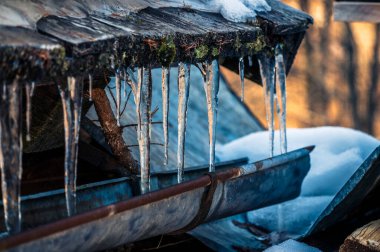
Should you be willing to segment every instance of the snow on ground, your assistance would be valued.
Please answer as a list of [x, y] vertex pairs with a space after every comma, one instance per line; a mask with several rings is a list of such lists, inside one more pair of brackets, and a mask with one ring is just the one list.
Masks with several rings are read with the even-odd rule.
[[319, 252], [320, 250], [313, 247], [311, 247], [303, 243], [298, 242], [290, 239], [282, 243], [271, 247], [265, 250], [265, 252], [290, 252], [288, 251], [297, 252]]
[[[225, 223], [244, 218], [249, 222], [272, 231], [272, 236], [279, 235], [285, 237], [299, 237], [306, 233], [318, 217], [331, 201], [336, 194], [348, 180], [371, 152], [380, 145], [380, 141], [364, 133], [351, 129], [336, 127], [321, 127], [317, 128], [297, 129], [288, 129], [288, 150], [290, 151], [304, 147], [314, 145], [315, 149], [310, 153], [311, 163], [311, 168], [303, 182], [300, 197], [283, 203], [248, 212], [245, 216], [239, 215], [202, 225], [190, 233], [200, 238], [205, 237], [214, 242], [213, 247], [218, 246], [218, 250], [231, 251], [231, 244], [237, 244], [242, 247], [255, 247], [257, 242], [254, 238], [234, 241], [234, 237], [238, 236], [242, 238], [249, 234], [245, 229], [230, 229], [230, 232], [224, 230], [224, 239], [218, 238], [219, 229], [228, 229]], [[222, 161], [246, 157], [252, 162], [264, 159], [269, 157], [269, 139], [268, 132], [256, 132], [235, 140], [217, 148], [217, 156]], [[296, 250], [280, 250], [295, 244], [294, 241], [289, 241], [280, 246], [267, 251], [313, 251], [308, 248]], [[276, 131], [275, 140], [276, 138], [275, 155], [280, 154], [279, 133]]]
[[[316, 128], [294, 129], [287, 129], [288, 145], [288, 151], [298, 149], [307, 146], [315, 145], [315, 149], [311, 153], [311, 169], [304, 181], [301, 196], [308, 196], [335, 195], [348, 179], [365, 159], [380, 143], [378, 140], [364, 133], [352, 129], [337, 127], [320, 127]], [[222, 161], [245, 157], [249, 157], [251, 163], [269, 157], [269, 139], [268, 132], [263, 132], [253, 133], [233, 141], [223, 146], [218, 146], [217, 153], [218, 158]], [[275, 139], [275, 155], [280, 154], [280, 149], [279, 140], [279, 134], [276, 130]]]

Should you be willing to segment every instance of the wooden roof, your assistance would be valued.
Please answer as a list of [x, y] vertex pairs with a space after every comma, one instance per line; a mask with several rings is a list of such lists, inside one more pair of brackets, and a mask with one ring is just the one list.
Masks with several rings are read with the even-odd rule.
[[[258, 13], [258, 21], [254, 23], [235, 23], [224, 19], [220, 14], [203, 12], [185, 8], [163, 8], [157, 9], [149, 8], [124, 16], [89, 14], [84, 17], [76, 17], [49, 15], [38, 20], [35, 25], [36, 31], [18, 27], [0, 27], [0, 36], [5, 39], [0, 41], [0, 54], [12, 47], [14, 51], [9, 55], [20, 54], [21, 47], [23, 54], [36, 61], [47, 58], [41, 55], [41, 50], [47, 52], [48, 57], [55, 65], [55, 69], [49, 64], [40, 64], [38, 72], [44, 71], [47, 75], [68, 74], [81, 74], [94, 71], [99, 68], [110, 67], [110, 57], [114, 56], [116, 65], [148, 65], [157, 66], [168, 63], [175, 63], [181, 61], [196, 62], [220, 56], [225, 58], [251, 54], [255, 55], [258, 51], [269, 50], [276, 43], [281, 42], [287, 44], [286, 53], [287, 65], [289, 69], [304, 33], [308, 26], [312, 21], [311, 17], [300, 11], [291, 8], [276, 0], [267, 0], [273, 10], [266, 13]], [[8, 65], [12, 63], [12, 58], [2, 56], [1, 60], [2, 70], [2, 79], [11, 79], [14, 74], [10, 74]], [[31, 60], [28, 69], [24, 71], [30, 77], [36, 78], [40, 76], [33, 73], [37, 70], [30, 66], [34, 64]], [[62, 53], [57, 53], [57, 49], [64, 49], [64, 53]], [[65, 63], [61, 58], [66, 54]], [[15, 0], [20, 2], [20, 10], [22, 5], [21, 0]], [[248, 78], [250, 73], [247, 71]]]

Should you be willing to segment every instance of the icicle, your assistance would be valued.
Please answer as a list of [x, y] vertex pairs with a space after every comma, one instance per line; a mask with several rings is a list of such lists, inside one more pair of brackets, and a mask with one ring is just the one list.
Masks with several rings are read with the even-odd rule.
[[248, 62], [250, 68], [251, 66], [252, 68], [253, 64], [252, 56], [248, 56]]
[[190, 64], [180, 62], [178, 66], [178, 140], [177, 159], [178, 179], [178, 183], [181, 183], [183, 181], [184, 169], [184, 163], [185, 141], [186, 128], [187, 108], [189, 95], [190, 81]]
[[143, 69], [139, 68], [138, 72], [139, 78], [138, 83], [141, 96], [140, 97], [140, 101], [138, 104], [138, 125], [139, 131], [138, 138], [140, 154], [140, 161], [141, 187], [141, 192], [145, 193], [150, 191], [150, 139], [151, 117], [151, 111], [152, 89], [152, 80], [151, 71], [150, 67], [144, 67]]
[[25, 85], [26, 106], [26, 139], [27, 141], [31, 141], [30, 133], [31, 117], [31, 112], [32, 102], [31, 104], [32, 96], [31, 84], [27, 82]]
[[93, 85], [93, 78], [91, 74], [88, 75], [89, 81], [89, 101], [92, 101], [92, 97]]
[[279, 96], [279, 102], [281, 102], [281, 116], [279, 117], [280, 125], [280, 134], [281, 150], [282, 154], [287, 152], [287, 143], [286, 120], [286, 72], [283, 55], [283, 50], [282, 45], [278, 44], [275, 49], [275, 59], [276, 73], [277, 93]]
[[[280, 121], [281, 115], [281, 110], [278, 97], [277, 96], [277, 92], [276, 81], [275, 79], [274, 90], [274, 104], [277, 116], [277, 117]], [[282, 139], [282, 134], [281, 130], [279, 131], [280, 139]], [[280, 142], [280, 150], [281, 148], [281, 140]], [[282, 151], [281, 149], [281, 153], [285, 153]], [[280, 124], [281, 126], [281, 121]]]
[[8, 86], [3, 82], [3, 87], [0, 91], [2, 92], [2, 100], [0, 104], [0, 136], [1, 140], [0, 157], [2, 195], [5, 225], [9, 234], [13, 234], [19, 232], [21, 228], [20, 189], [22, 173], [22, 112], [21, 106], [22, 102], [21, 95], [21, 89], [17, 79], [16, 79]]
[[209, 132], [209, 171], [211, 172], [215, 171], [215, 151], [216, 129], [217, 115], [218, 103], [219, 81], [219, 65], [218, 60], [213, 60], [211, 64], [206, 64], [206, 78], [204, 85], [206, 95], [208, 116]]
[[241, 57], [239, 59], [239, 72], [241, 87], [241, 101], [244, 102], [244, 59], [245, 58]]
[[127, 74], [127, 72], [125, 68], [123, 72], [124, 73], [123, 78], [123, 85], [124, 83], [123, 88], [124, 98], [126, 98], [127, 94], [126, 88], [127, 82], [127, 77], [128, 79]]
[[270, 57], [270, 58], [260, 54], [259, 61], [261, 77], [263, 85], [265, 104], [266, 112], [266, 116], [268, 127], [269, 138], [270, 144], [270, 156], [272, 157], [274, 153], [274, 96], [274, 80], [275, 82], [274, 75], [274, 58]]
[[61, 97], [63, 109], [64, 121], [65, 143], [65, 187], [66, 205], [69, 217], [76, 213], [76, 188], [77, 166], [78, 145], [79, 139], [79, 135], [81, 114], [82, 102], [83, 82], [83, 78], [68, 77], [67, 82], [67, 87], [59, 85], [58, 86]]
[[120, 112], [121, 96], [121, 81], [120, 70], [119, 68], [116, 72], [115, 78], [116, 94], [116, 114], [117, 126], [121, 127], [120, 126], [120, 116], [121, 110]]
[[169, 104], [169, 102], [170, 84], [169, 86], [170, 78], [170, 67], [162, 67], [162, 106], [163, 122], [164, 142], [164, 165], [166, 166], [168, 163], [168, 145], [169, 141], [168, 126]]
[[32, 81], [31, 89], [30, 96], [33, 97], [34, 96], [35, 88], [35, 81]]

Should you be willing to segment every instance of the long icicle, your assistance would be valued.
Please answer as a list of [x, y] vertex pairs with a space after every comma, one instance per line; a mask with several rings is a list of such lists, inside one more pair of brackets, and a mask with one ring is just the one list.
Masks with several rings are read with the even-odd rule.
[[93, 78], [92, 74], [90, 74], [88, 75], [89, 83], [89, 101], [92, 101], [92, 97], [93, 85]]
[[123, 85], [124, 83], [123, 88], [123, 97], [126, 98], [127, 94], [127, 87], [126, 89], [128, 75], [127, 72], [127, 71], [124, 67], [123, 74]]
[[78, 148], [80, 125], [82, 102], [83, 82], [83, 78], [68, 77], [68, 78], [66, 87], [59, 85], [58, 86], [61, 97], [63, 109], [64, 121], [65, 143], [65, 186], [66, 206], [69, 217], [76, 213], [76, 188], [77, 166], [77, 162]]
[[239, 72], [241, 87], [241, 101], [244, 102], [244, 87], [245, 89], [244, 84], [244, 57], [240, 57], [239, 60]]
[[31, 87], [31, 91], [30, 94], [32, 98], [34, 96], [35, 88], [35, 81], [32, 81]]
[[[150, 145], [151, 111], [152, 89], [152, 80], [151, 71], [150, 67], [144, 67], [143, 69], [139, 69], [139, 85], [141, 85], [141, 95], [139, 105], [139, 112], [140, 130], [139, 139], [140, 161], [140, 165], [141, 169], [140, 173], [141, 177], [141, 193], [146, 193], [150, 191]], [[143, 73], [141, 76], [141, 72]]]
[[32, 106], [32, 94], [33, 96], [32, 90], [33, 92], [31, 84], [28, 81], [25, 85], [26, 106], [26, 141], [31, 141], [30, 130], [31, 125], [31, 121], [32, 111], [31, 112]]
[[178, 66], [178, 144], [177, 155], [178, 183], [181, 183], [183, 181], [184, 171], [184, 162], [185, 144], [186, 124], [188, 101], [189, 96], [190, 80], [190, 64], [180, 62]]
[[21, 106], [22, 102], [21, 95], [21, 89], [18, 80], [16, 79], [8, 86], [4, 83], [1, 92], [2, 101], [0, 104], [0, 113], [1, 117], [0, 128], [1, 145], [0, 152], [0, 161], [1, 177], [2, 195], [4, 214], [4, 219], [6, 228], [9, 234], [14, 234], [21, 231], [21, 216], [20, 191], [22, 172], [22, 111]]
[[121, 127], [120, 126], [120, 116], [121, 110], [120, 112], [121, 96], [121, 75], [120, 70], [119, 68], [116, 72], [115, 78], [116, 94], [116, 114], [117, 126]]
[[206, 64], [206, 81], [204, 85], [206, 96], [208, 116], [209, 138], [209, 171], [214, 173], [215, 169], [215, 152], [216, 130], [217, 115], [218, 105], [219, 79], [219, 65], [218, 60], [213, 60], [211, 64]]
[[273, 157], [274, 153], [274, 83], [275, 79], [274, 78], [274, 71], [275, 67], [274, 62], [274, 57], [268, 57], [265, 55], [260, 55], [258, 59], [259, 59], [260, 70], [263, 86], [265, 103], [266, 113], [266, 117], [268, 126], [270, 153], [270, 157]]
[[169, 106], [169, 102], [170, 84], [169, 86], [170, 78], [170, 67], [162, 67], [162, 107], [163, 123], [164, 143], [164, 165], [166, 166], [168, 163], [168, 144], [169, 142], [168, 125]]
[[286, 123], [286, 119], [287, 115], [286, 110], [287, 103], [286, 101], [287, 97], [286, 88], [286, 72], [283, 55], [283, 46], [279, 44], [275, 46], [275, 59], [276, 73], [277, 93], [279, 102], [281, 102], [281, 115], [279, 119], [280, 125], [280, 135], [281, 149], [281, 153], [286, 153], [287, 151], [287, 140]]

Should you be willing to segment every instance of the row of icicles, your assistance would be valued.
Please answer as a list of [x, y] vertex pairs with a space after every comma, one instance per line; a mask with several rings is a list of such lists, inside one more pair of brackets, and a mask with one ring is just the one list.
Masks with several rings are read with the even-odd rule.
[[[4, 84], [0, 89], [2, 102], [0, 108], [1, 117], [0, 130], [1, 143], [0, 154], [0, 159], [4, 212], [5, 222], [8, 233], [12, 234], [21, 231], [21, 216], [20, 191], [22, 168], [22, 124], [21, 89], [17, 79], [8, 85]], [[117, 69], [115, 78], [116, 90], [116, 120], [120, 127], [120, 108], [121, 84], [122, 80], [131, 87], [136, 107], [137, 121], [137, 134], [140, 156], [141, 193], [150, 192], [150, 141], [151, 121], [152, 77], [150, 67], [142, 67], [137, 69], [137, 79], [132, 69]], [[65, 84], [58, 84], [58, 88], [62, 101], [64, 120], [65, 150], [64, 177], [66, 204], [68, 216], [76, 214], [76, 182], [78, 147], [83, 91], [83, 77], [75, 77], [69, 76]], [[281, 153], [287, 152], [286, 128], [286, 74], [281, 44], [275, 47], [275, 57], [259, 56], [259, 62], [263, 85], [270, 142], [270, 156], [274, 155], [274, 105], [280, 119], [280, 129]], [[209, 128], [209, 172], [215, 171], [215, 155], [216, 125], [218, 102], [219, 80], [219, 64], [217, 59], [196, 65], [203, 76], [207, 105]], [[184, 180], [184, 167], [186, 124], [190, 85], [190, 64], [181, 62], [178, 66], [178, 143], [177, 156], [178, 184]], [[162, 67], [162, 100], [165, 166], [168, 160], [168, 135], [169, 91], [170, 67]], [[35, 87], [34, 83], [25, 85], [26, 99], [26, 126], [27, 134], [26, 139], [30, 141], [31, 101]], [[240, 58], [239, 63], [242, 91], [242, 101], [244, 98], [244, 59]], [[90, 100], [92, 100], [92, 76], [89, 74], [89, 88]], [[250, 66], [252, 66], [252, 58], [248, 57]]]

